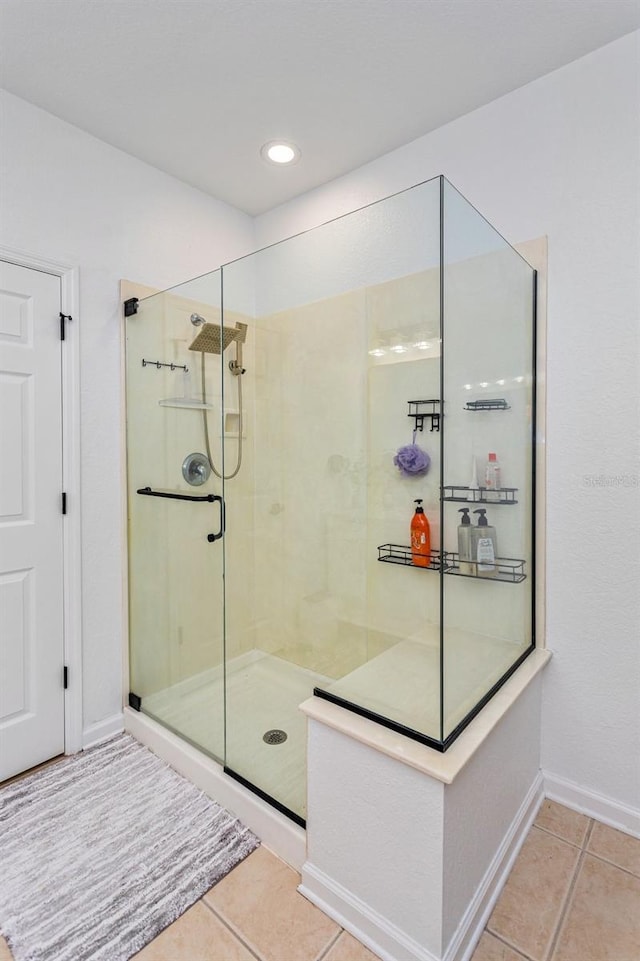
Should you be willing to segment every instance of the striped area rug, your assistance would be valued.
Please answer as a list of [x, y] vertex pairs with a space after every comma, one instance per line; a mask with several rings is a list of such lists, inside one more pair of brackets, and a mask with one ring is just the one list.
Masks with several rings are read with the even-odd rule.
[[260, 844], [257, 838], [239, 821], [125, 733], [83, 753], [64, 760], [0, 789], [0, 927], [17, 961], [127, 961]]

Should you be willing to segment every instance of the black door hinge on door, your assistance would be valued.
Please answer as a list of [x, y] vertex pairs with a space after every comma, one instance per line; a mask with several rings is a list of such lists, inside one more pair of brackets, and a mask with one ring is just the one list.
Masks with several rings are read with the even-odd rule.
[[68, 667], [65, 665], [63, 668], [63, 683], [64, 689], [68, 689]]
[[67, 510], [67, 497], [66, 492], [62, 492], [61, 498], [62, 500], [62, 514], [66, 516]]
[[67, 320], [69, 321], [73, 320], [71, 315], [66, 315], [60, 311], [59, 315], [60, 323], [60, 337], [61, 341], [65, 341], [65, 323]]

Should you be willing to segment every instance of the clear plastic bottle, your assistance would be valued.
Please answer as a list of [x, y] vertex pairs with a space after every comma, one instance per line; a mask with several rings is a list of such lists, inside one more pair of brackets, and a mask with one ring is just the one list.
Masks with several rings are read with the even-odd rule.
[[472, 548], [471, 537], [472, 528], [469, 513], [469, 508], [466, 507], [459, 510], [462, 516], [458, 530], [458, 543], [459, 569], [460, 573], [469, 576], [474, 576], [476, 573]]
[[471, 541], [473, 564], [476, 576], [483, 577], [495, 576], [497, 570], [496, 566], [497, 548], [496, 528], [488, 524], [485, 509], [479, 509], [473, 512], [479, 515], [477, 526], [471, 528]]
[[489, 452], [488, 459], [485, 470], [485, 497], [488, 502], [498, 502], [500, 499], [499, 491], [501, 487], [501, 469], [494, 452]]

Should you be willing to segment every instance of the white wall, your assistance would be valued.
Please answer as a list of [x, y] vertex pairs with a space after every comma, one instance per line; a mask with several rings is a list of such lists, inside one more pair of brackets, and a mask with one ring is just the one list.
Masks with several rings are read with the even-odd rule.
[[548, 481], [547, 644], [556, 653], [546, 673], [543, 713], [543, 769], [623, 804], [640, 808], [640, 643], [640, 556], [638, 322], [640, 96], [639, 92], [640, 32], [607, 46], [333, 182], [256, 219], [256, 240], [263, 246], [443, 172], [507, 238], [516, 243], [545, 234], [549, 237], [548, 387]]
[[82, 486], [84, 729], [121, 711], [121, 575], [123, 548], [121, 541], [120, 330], [119, 280], [125, 278], [161, 289], [204, 272], [253, 248], [252, 221], [248, 216], [119, 151], [11, 95], [1, 93], [0, 118], [0, 244], [79, 266], [81, 351]]

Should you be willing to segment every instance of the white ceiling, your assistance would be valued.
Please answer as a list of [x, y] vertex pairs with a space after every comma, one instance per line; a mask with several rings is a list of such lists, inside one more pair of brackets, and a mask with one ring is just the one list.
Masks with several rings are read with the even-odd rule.
[[[251, 214], [260, 213], [356, 167], [640, 27], [640, 0], [0, 0], [0, 85], [107, 142]], [[262, 143], [277, 138], [293, 139], [303, 151], [300, 162], [292, 168], [269, 167], [258, 155]]]

